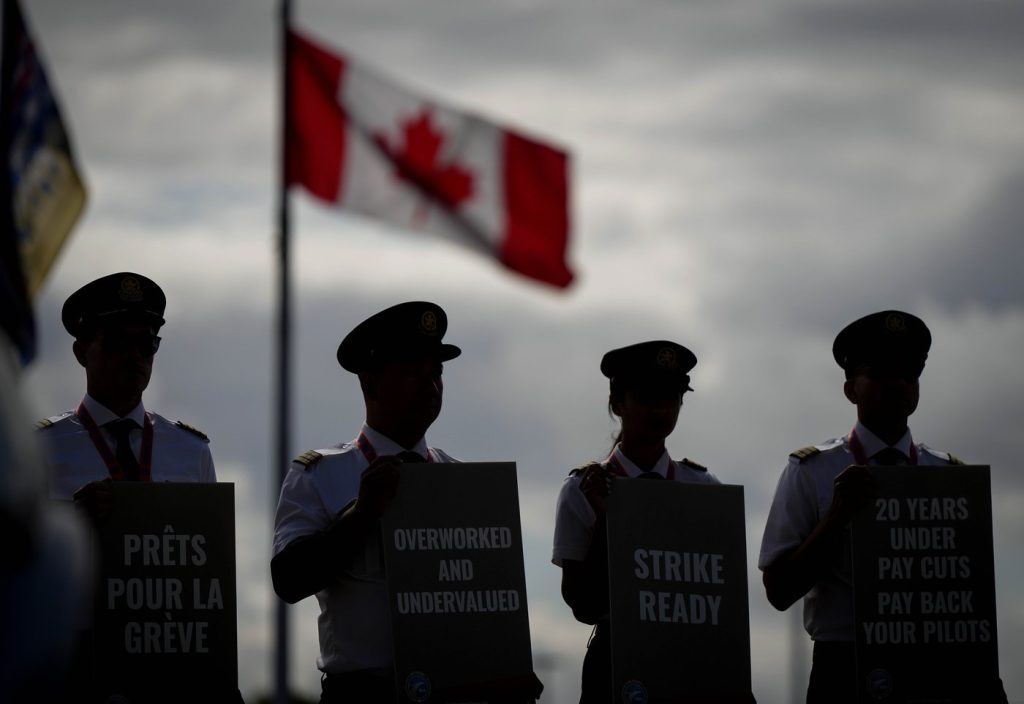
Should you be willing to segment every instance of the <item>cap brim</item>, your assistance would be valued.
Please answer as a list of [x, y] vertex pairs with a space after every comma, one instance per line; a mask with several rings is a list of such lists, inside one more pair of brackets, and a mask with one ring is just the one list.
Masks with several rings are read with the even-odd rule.
[[445, 362], [449, 361], [458, 357], [461, 355], [462, 351], [458, 346], [444, 343], [440, 345], [440, 352], [439, 357], [440, 361]]
[[688, 375], [679, 375], [653, 372], [649, 373], [626, 374], [616, 377], [612, 380], [620, 383], [626, 388], [670, 388], [680, 392], [693, 391], [693, 388], [689, 385], [690, 380]]
[[336, 356], [340, 365], [347, 371], [357, 374], [371, 367], [374, 362], [394, 361], [406, 359], [434, 358], [441, 362], [446, 362], [461, 356], [462, 350], [457, 346], [449, 344], [432, 345], [428, 347], [407, 347], [400, 350], [377, 355], [368, 355], [356, 354], [343, 343], [339, 348]]
[[102, 312], [94, 316], [93, 320], [99, 321], [121, 316], [129, 318], [145, 319], [157, 323], [160, 327], [165, 323], [165, 319], [154, 311], [149, 311], [127, 308]]

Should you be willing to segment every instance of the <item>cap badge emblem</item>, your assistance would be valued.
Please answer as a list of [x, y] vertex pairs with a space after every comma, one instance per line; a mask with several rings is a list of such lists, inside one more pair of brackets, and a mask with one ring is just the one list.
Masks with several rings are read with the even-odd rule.
[[892, 313], [885, 319], [885, 325], [887, 330], [894, 333], [902, 333], [906, 332], [906, 324], [903, 316], [898, 313]]
[[427, 311], [422, 314], [420, 321], [420, 325], [422, 332], [428, 335], [434, 335], [437, 331], [437, 317], [433, 311]]
[[122, 301], [135, 303], [140, 302], [143, 298], [143, 293], [142, 288], [138, 280], [133, 277], [129, 276], [122, 279], [120, 285], [118, 292], [118, 296]]
[[676, 353], [672, 348], [666, 347], [661, 347], [657, 353], [656, 362], [658, 366], [670, 369], [675, 368], [677, 364]]

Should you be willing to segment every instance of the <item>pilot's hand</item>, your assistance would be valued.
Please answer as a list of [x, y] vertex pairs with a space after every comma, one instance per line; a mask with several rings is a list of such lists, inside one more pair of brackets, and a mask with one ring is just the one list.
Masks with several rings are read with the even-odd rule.
[[376, 457], [361, 475], [358, 497], [353, 510], [368, 517], [379, 518], [396, 495], [399, 481], [399, 468], [402, 463], [396, 456], [390, 455]]
[[108, 477], [102, 480], [90, 482], [76, 490], [72, 497], [74, 504], [78, 510], [82, 511], [93, 523], [99, 523], [106, 519], [112, 511], [114, 506], [114, 499], [111, 484], [112, 480]]
[[848, 523], [859, 510], [877, 494], [878, 486], [877, 481], [868, 468], [862, 465], [850, 465], [835, 478], [832, 504], [829, 512], [833, 520], [842, 525]]
[[596, 462], [586, 465], [582, 468], [580, 488], [596, 514], [601, 515], [606, 512], [606, 499], [610, 490], [611, 475], [605, 467]]

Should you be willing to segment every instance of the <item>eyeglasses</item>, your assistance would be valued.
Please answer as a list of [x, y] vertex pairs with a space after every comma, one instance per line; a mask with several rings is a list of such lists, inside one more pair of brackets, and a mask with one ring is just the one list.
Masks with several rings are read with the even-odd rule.
[[158, 351], [162, 337], [148, 333], [135, 334], [113, 333], [104, 333], [101, 337], [100, 343], [104, 351], [113, 354], [118, 354], [135, 351], [144, 357], [152, 357]]

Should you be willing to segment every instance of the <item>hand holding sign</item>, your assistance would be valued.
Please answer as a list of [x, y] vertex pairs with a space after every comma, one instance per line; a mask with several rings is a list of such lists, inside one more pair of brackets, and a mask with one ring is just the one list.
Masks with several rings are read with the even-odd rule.
[[384, 512], [397, 493], [399, 480], [399, 466], [403, 463], [396, 456], [390, 455], [376, 457], [363, 472], [361, 476], [358, 498], [352, 510], [376, 519]]
[[877, 480], [865, 465], [851, 465], [835, 478], [832, 504], [829, 513], [830, 517], [841, 525], [845, 525], [877, 494], [878, 488]]
[[609, 471], [602, 464], [594, 462], [584, 466], [582, 470], [580, 487], [591, 506], [597, 515], [603, 515], [606, 511], [606, 499], [609, 494], [611, 477]]
[[106, 518], [112, 512], [114, 505], [113, 494], [111, 488], [111, 478], [90, 482], [74, 492], [72, 498], [77, 509], [84, 512], [92, 522], [96, 523]]

